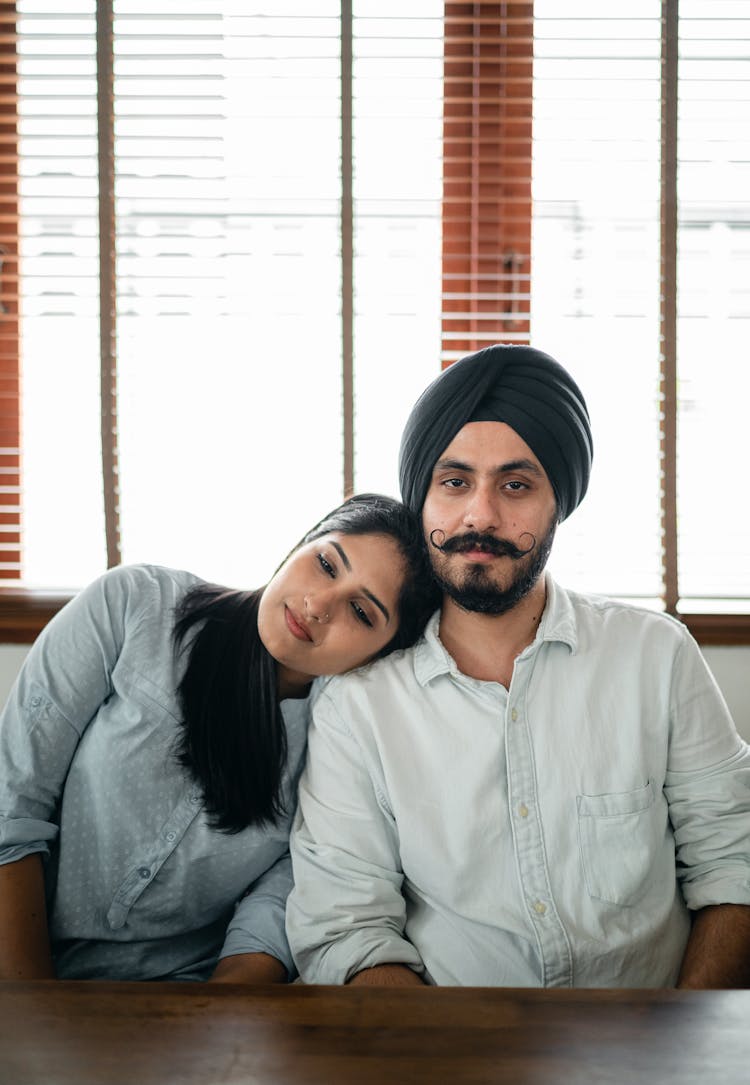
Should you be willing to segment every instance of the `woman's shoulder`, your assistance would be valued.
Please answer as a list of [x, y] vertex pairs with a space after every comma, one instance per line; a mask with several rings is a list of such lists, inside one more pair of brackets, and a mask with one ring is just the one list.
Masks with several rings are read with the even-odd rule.
[[160, 609], [166, 606], [174, 606], [192, 589], [204, 583], [197, 575], [184, 570], [178, 570], [154, 564], [139, 563], [117, 566], [107, 571], [90, 587], [102, 592], [109, 602], [114, 603], [118, 598], [125, 604], [157, 605]]

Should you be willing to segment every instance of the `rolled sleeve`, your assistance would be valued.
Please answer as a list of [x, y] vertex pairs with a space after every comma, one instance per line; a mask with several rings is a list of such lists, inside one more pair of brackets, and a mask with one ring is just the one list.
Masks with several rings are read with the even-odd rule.
[[256, 953], [265, 953], [279, 960], [285, 967], [290, 977], [296, 972], [285, 930], [285, 912], [287, 899], [293, 883], [291, 861], [288, 852], [257, 880], [238, 904], [228, 927], [220, 958], [241, 954]]
[[126, 591], [125, 578], [120, 570], [102, 577], [63, 608], [48, 625], [33, 646], [10, 693], [0, 719], [0, 864], [16, 861], [33, 852], [47, 852], [58, 831], [56, 819], [58, 805], [70, 764], [85, 728], [111, 690], [111, 668], [117, 656], [121, 635], [111, 617], [123, 609], [119, 601]]
[[296, 964], [305, 982], [342, 984], [359, 971], [380, 964], [402, 963], [421, 973], [424, 966], [414, 946], [403, 937], [406, 915], [397, 831], [381, 781], [374, 780], [361, 749], [327, 694], [322, 694], [315, 708], [308, 743], [308, 761], [300, 783], [298, 809], [291, 840], [295, 885], [287, 906], [287, 931]]
[[669, 764], [664, 787], [674, 834], [678, 878], [688, 907], [694, 910], [715, 904], [750, 904], [750, 750], [737, 733], [723, 698], [696, 645], [687, 635], [675, 667], [672, 691], [672, 729]]

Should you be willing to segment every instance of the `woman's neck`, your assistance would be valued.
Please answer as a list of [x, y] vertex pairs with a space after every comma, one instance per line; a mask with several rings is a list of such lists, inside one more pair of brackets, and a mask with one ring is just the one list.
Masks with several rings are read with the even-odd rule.
[[312, 681], [312, 677], [287, 667], [280, 663], [276, 663], [276, 680], [278, 700], [295, 699], [301, 699], [308, 695]]

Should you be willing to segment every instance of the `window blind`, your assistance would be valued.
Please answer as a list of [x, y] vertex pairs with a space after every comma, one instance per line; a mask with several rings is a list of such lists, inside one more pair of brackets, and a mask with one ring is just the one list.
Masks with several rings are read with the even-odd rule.
[[678, 454], [677, 459], [679, 584], [683, 611], [734, 611], [747, 609], [750, 598], [750, 506], [745, 498], [747, 406], [750, 401], [750, 308], [750, 7], [742, 1], [709, 3], [699, 0], [680, 0], [679, 37], [677, 338], [678, 346]]
[[[748, 38], [750, 14], [740, 2], [636, 0], [605, 5], [577, 0], [563, 8], [552, 0], [532, 4], [446, 3], [444, 274], [449, 277], [462, 259], [470, 277], [482, 265], [502, 279], [501, 265], [513, 216], [509, 193], [530, 231], [529, 316], [517, 335], [561, 358], [585, 389], [593, 420], [596, 454], [587, 500], [559, 532], [550, 566], [564, 583], [680, 612], [717, 611], [747, 613], [750, 603], [750, 517], [737, 496], [742, 459], [742, 419], [748, 376], [746, 337], [750, 295], [748, 265]], [[508, 310], [524, 303], [518, 286], [504, 293], [474, 288], [451, 298], [463, 308], [445, 323], [444, 356], [450, 361], [450, 335], [462, 350], [498, 340], [514, 341]], [[463, 168], [454, 159], [451, 123], [463, 112]], [[525, 163], [532, 192], [529, 210], [517, 185]], [[452, 98], [450, 77], [460, 71], [463, 81]], [[507, 132], [507, 144], [489, 134]]]
[[585, 391], [594, 429], [595, 462], [587, 499], [559, 532], [550, 567], [566, 584], [660, 606], [662, 596], [659, 372], [660, 368], [660, 138], [661, 8], [657, 2], [614, 2], [604, 7], [579, 0], [561, 12], [559, 4], [537, 0], [535, 7], [532, 317], [532, 340], [566, 363]]
[[443, 230], [443, 290], [442, 357], [444, 365], [493, 342], [529, 342], [529, 281], [531, 256], [533, 3], [455, 3], [445, 4]]
[[96, 25], [94, 5], [84, 0], [71, 0], [64, 12], [51, 5], [20, 2], [17, 6], [19, 232], [20, 266], [19, 294], [23, 404], [22, 417], [23, 469], [22, 473], [23, 579], [28, 583], [57, 588], [83, 582], [104, 566], [104, 535], [100, 444], [99, 347], [98, 187], [96, 89]]
[[[183, 566], [231, 584], [262, 581], [304, 528], [341, 498], [346, 412], [356, 419], [356, 488], [395, 491], [397, 448], [403, 421], [412, 401], [435, 372], [439, 350], [442, 4], [425, 0], [406, 15], [396, 4], [354, 3], [351, 14], [348, 76], [342, 68], [342, 22], [339, 4], [259, 3], [218, 0], [152, 3], [118, 0], [113, 10], [112, 49], [113, 210], [114, 308], [101, 297], [101, 308], [116, 330], [112, 379], [117, 398], [112, 443], [118, 543], [124, 562], [145, 560]], [[23, 206], [25, 435], [23, 583], [79, 586], [105, 567], [101, 453], [99, 371], [99, 272], [97, 262], [97, 39], [96, 6], [81, 0], [62, 14], [43, 0], [25, 0], [18, 17], [21, 88]], [[353, 109], [350, 152], [354, 170], [346, 196], [342, 168], [342, 101], [347, 77]], [[342, 324], [351, 321], [353, 386], [342, 390]], [[346, 297], [341, 228], [348, 199], [354, 247]], [[75, 501], [66, 491], [63, 479], [75, 479]], [[98, 255], [107, 264], [105, 232]]]
[[[713, 634], [741, 636], [749, 601], [747, 527], [731, 467], [713, 472], [714, 447], [723, 465], [739, 462], [747, 300], [747, 16], [740, 2], [689, 0], [553, 3], [360, 0], [339, 4], [230, 0], [116, 0], [112, 28], [112, 96], [116, 418], [114, 482], [122, 558], [176, 564], [233, 584], [259, 583], [303, 528], [342, 496], [343, 485], [395, 492], [398, 441], [407, 410], [439, 365], [490, 341], [532, 341], [567, 364], [587, 392], [595, 427], [596, 463], [588, 500], [558, 534], [552, 569], [565, 583], [682, 610], [734, 611], [715, 621]], [[3, 317], [0, 334], [7, 400], [4, 576], [27, 585], [77, 587], [106, 563], [101, 456], [99, 198], [102, 177], [97, 142], [97, 4], [74, 0], [63, 11], [43, 0], [8, 5], [0, 104], [4, 114]], [[665, 79], [679, 106], [674, 135], [676, 209], [673, 282], [664, 277]], [[23, 392], [19, 442], [17, 404], [19, 359]], [[16, 470], [23, 449], [20, 499]], [[341, 366], [349, 353], [349, 388]]]
[[400, 436], [410, 408], [428, 382], [439, 372], [440, 323], [443, 36], [443, 6], [441, 0], [411, 0], [407, 6], [392, 0], [357, 0], [353, 8], [353, 228], [355, 475], [357, 488], [398, 494], [397, 461]]
[[0, 6], [0, 581], [15, 579], [19, 576], [21, 559], [20, 484], [19, 343], [17, 286], [18, 280], [18, 206], [16, 102], [17, 82], [14, 5], [3, 2]]

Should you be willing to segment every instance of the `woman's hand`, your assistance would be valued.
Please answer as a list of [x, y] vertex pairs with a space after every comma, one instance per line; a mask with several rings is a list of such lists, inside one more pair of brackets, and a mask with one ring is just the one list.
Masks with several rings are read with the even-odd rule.
[[20, 860], [0, 866], [0, 980], [17, 981], [55, 978], [50, 950], [41, 855], [33, 854]]

